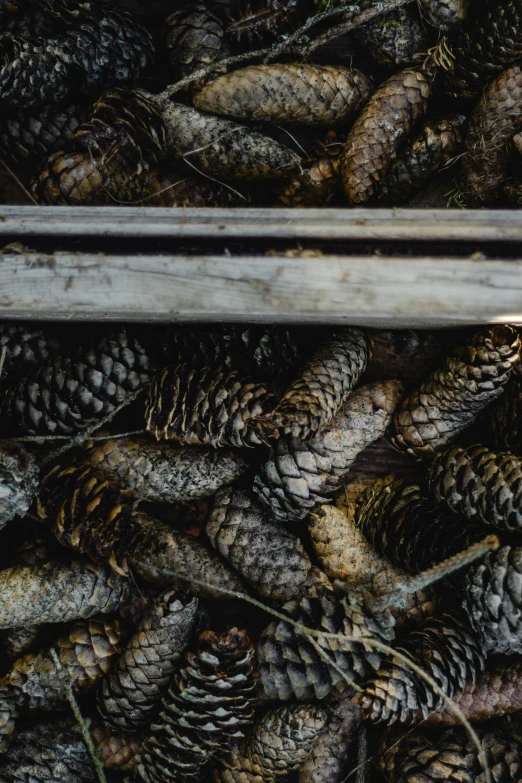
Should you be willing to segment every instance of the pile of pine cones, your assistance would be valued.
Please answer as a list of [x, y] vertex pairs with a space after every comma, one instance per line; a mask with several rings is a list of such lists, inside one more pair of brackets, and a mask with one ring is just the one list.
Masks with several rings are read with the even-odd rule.
[[519, 0], [410, 0], [363, 0], [355, 6], [344, 0], [201, 0], [142, 3], [138, 0], [0, 0], [0, 151], [36, 201], [44, 205], [233, 206], [438, 205], [479, 207], [522, 204], [522, 11]]
[[5, 783], [116, 781], [129, 774], [142, 783], [211, 780], [215, 783], [273, 783], [289, 779], [305, 783], [340, 783], [359, 768], [359, 780], [381, 775], [393, 783], [441, 781], [514, 783], [522, 780], [522, 340], [510, 325], [439, 334], [225, 325], [209, 328], [79, 327], [71, 334], [20, 324], [0, 326], [2, 373], [0, 384], [0, 782]]

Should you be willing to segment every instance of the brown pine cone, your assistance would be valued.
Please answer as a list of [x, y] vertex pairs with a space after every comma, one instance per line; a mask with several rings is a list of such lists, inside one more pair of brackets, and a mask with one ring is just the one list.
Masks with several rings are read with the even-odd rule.
[[[315, 508], [336, 493], [342, 486], [351, 465], [361, 451], [384, 434], [404, 393], [404, 388], [399, 381], [378, 382], [358, 388], [347, 399], [328, 425], [310, 440], [304, 442], [296, 437], [280, 438], [270, 452], [268, 460], [255, 480], [254, 490], [276, 518], [283, 521], [297, 521], [303, 519]], [[332, 398], [327, 394], [328, 403]]]
[[47, 434], [51, 433], [70, 434], [86, 428], [112, 411], [131, 394], [136, 391], [150, 379], [151, 358], [143, 344], [131, 331], [121, 328], [89, 344], [82, 344], [69, 356], [55, 356], [48, 363], [34, 369], [23, 378], [9, 386], [2, 401], [1, 412], [12, 431], [18, 433]]
[[197, 2], [184, 5], [173, 12], [166, 20], [166, 44], [169, 63], [175, 79], [182, 79], [197, 70], [227, 56], [229, 52], [224, 36], [224, 26], [220, 18], [210, 10], [204, 2]]
[[[473, 724], [522, 710], [522, 662], [513, 658], [508, 658], [490, 662], [484, 672], [477, 677], [475, 682], [468, 682], [463, 689], [456, 693], [452, 698], [468, 720]], [[461, 721], [448, 706], [444, 705], [437, 710], [431, 713], [425, 721], [428, 726], [447, 726], [460, 725]]]
[[[407, 579], [407, 572], [393, 565], [380, 555], [364, 537], [361, 531], [355, 524], [352, 514], [346, 508], [340, 509], [334, 506], [324, 505], [316, 512], [310, 515], [309, 524], [310, 538], [320, 564], [331, 580], [340, 580], [345, 584], [357, 589], [364, 589], [369, 593], [374, 595], [393, 591], [398, 581]], [[438, 591], [436, 586], [406, 596], [402, 601], [392, 605], [390, 609], [396, 620], [397, 628], [418, 624], [436, 611], [440, 602]]]
[[392, 477], [385, 477], [377, 480], [364, 491], [357, 500], [355, 522], [371, 546], [395, 566], [416, 573], [432, 567], [484, 538], [483, 527], [460, 521], [430, 499], [428, 491], [404, 480], [396, 480]]
[[[511, 160], [509, 143], [518, 127], [520, 114], [522, 110], [522, 67], [514, 65], [503, 72], [486, 87], [471, 117], [466, 142], [466, 154], [463, 159], [459, 185], [467, 205], [471, 207], [493, 206], [501, 200], [503, 183], [511, 174]], [[522, 33], [522, 16], [520, 25]]]
[[118, 663], [103, 681], [98, 696], [98, 709], [105, 723], [124, 733], [134, 732], [149, 725], [160, 705], [160, 700], [167, 690], [170, 680], [193, 636], [199, 624], [199, 609], [197, 599], [187, 599], [186, 603], [175, 598], [175, 593], [169, 590], [157, 599], [151, 612], [144, 618], [119, 658]]
[[[479, 755], [475, 744], [463, 726], [455, 729], [450, 729], [441, 734], [430, 732], [424, 734], [417, 731], [405, 732], [403, 728], [392, 733], [386, 732], [383, 736], [378, 754], [380, 769], [390, 783], [413, 783], [419, 781], [426, 783], [438, 783], [442, 779], [448, 783], [484, 783], [487, 779], [484, 773], [483, 759]], [[487, 766], [495, 783], [519, 783], [522, 776], [522, 747], [518, 741], [502, 731], [502, 726], [488, 729], [474, 728], [478, 735]]]
[[454, 34], [463, 28], [468, 19], [470, 4], [470, 0], [421, 0], [421, 6], [423, 15], [427, 22], [437, 28], [443, 33], [450, 34]]
[[[485, 652], [482, 647], [481, 638], [468, 625], [465, 617], [453, 612], [427, 619], [418, 629], [412, 631], [396, 645], [396, 650], [411, 660], [433, 679], [442, 691], [450, 698], [469, 682], [474, 682], [485, 667]], [[424, 721], [431, 712], [446, 704], [445, 700], [400, 658], [390, 656], [384, 658], [376, 674], [365, 686], [364, 693], [356, 696], [355, 701], [361, 706], [363, 718], [376, 722], [411, 724], [421, 715]]]
[[215, 498], [214, 505], [206, 530], [212, 545], [241, 575], [261, 596], [279, 604], [298, 598], [305, 593], [310, 594], [314, 587], [329, 584], [328, 579], [320, 570], [313, 566], [301, 543], [297, 537], [272, 521], [266, 511], [251, 492], [228, 487], [219, 491]]
[[211, 496], [221, 487], [232, 483], [242, 475], [248, 466], [236, 452], [224, 450], [217, 451], [209, 448], [174, 447], [169, 444], [157, 443], [146, 439], [118, 438], [103, 441], [93, 445], [85, 455], [85, 461], [117, 481], [137, 499], [172, 503], [188, 501]]
[[504, 388], [504, 392], [492, 407], [486, 411], [486, 440], [493, 449], [506, 450], [518, 455], [522, 455], [522, 380], [513, 376]]
[[66, 707], [68, 703], [64, 690], [69, 683], [76, 693], [84, 692], [92, 687], [109, 672], [115, 662], [120, 651], [119, 644], [121, 637], [120, 627], [117, 620], [92, 619], [76, 621], [52, 646], [58, 655], [61, 666], [57, 666], [49, 649], [22, 657], [15, 662], [10, 670], [0, 681], [0, 700], [11, 700], [19, 713], [35, 710], [53, 710]]
[[442, 450], [470, 424], [479, 412], [499, 396], [513, 369], [520, 361], [520, 339], [515, 329], [509, 326], [493, 326], [476, 334], [454, 350], [441, 367], [422, 383], [418, 389], [404, 399], [402, 406], [396, 414], [394, 424], [395, 432], [394, 445], [418, 458], [429, 457]]
[[256, 131], [229, 120], [203, 113], [182, 104], [171, 103], [162, 111], [167, 130], [168, 159], [173, 162], [185, 161], [192, 171], [207, 173], [214, 178], [236, 181], [280, 180], [290, 177], [299, 170], [301, 162], [299, 156], [288, 147]]
[[33, 455], [26, 450], [22, 444], [2, 439], [0, 446], [0, 530], [17, 515], [23, 517], [28, 510], [38, 490], [39, 470]]
[[24, 627], [16, 627], [4, 630], [0, 632], [0, 637], [2, 649], [6, 656], [11, 660], [15, 660], [25, 654], [33, 647], [39, 636], [41, 631], [41, 626], [38, 624], [32, 624]]
[[371, 343], [363, 330], [352, 328], [335, 333], [319, 348], [302, 368], [296, 378], [273, 410], [264, 416], [257, 416], [256, 426], [259, 432], [278, 438], [278, 432], [306, 441], [311, 439], [330, 423], [358, 382], [366, 366], [371, 350]]
[[[472, 101], [478, 97], [485, 86], [513, 63], [517, 62], [522, 57], [522, 14], [517, 0], [499, 0], [493, 4], [481, 4], [483, 8], [479, 8], [474, 20], [451, 48], [454, 56], [453, 68], [444, 74], [448, 92], [458, 99]], [[431, 0], [432, 4], [442, 4], [443, 0]]]
[[326, 206], [341, 192], [340, 167], [340, 162], [327, 155], [310, 161], [304, 169], [290, 180], [274, 190], [279, 202], [285, 206], [294, 208], [305, 207], [317, 207]]
[[365, 204], [376, 195], [378, 184], [398, 155], [401, 144], [406, 140], [416, 125], [426, 113], [428, 99], [430, 95], [430, 85], [423, 72], [407, 69], [392, 76], [378, 88], [371, 97], [350, 131], [344, 149], [341, 164], [341, 173], [344, 189], [351, 205]]
[[191, 779], [199, 777], [203, 766], [217, 753], [225, 751], [229, 742], [242, 737], [246, 726], [252, 721], [257, 698], [257, 685], [253, 646], [245, 631], [233, 628], [219, 634], [212, 631], [205, 631], [200, 636], [197, 653], [188, 653], [185, 666], [175, 678], [163, 703], [163, 709], [156, 724], [151, 725], [151, 733], [145, 741], [137, 763], [137, 776], [148, 783], [184, 778]]
[[196, 109], [237, 118], [313, 126], [329, 126], [349, 122], [368, 98], [372, 88], [368, 79], [359, 71], [341, 66], [324, 66], [308, 64], [272, 64], [268, 65], [253, 65], [221, 76], [203, 87], [193, 98]]
[[346, 682], [341, 673], [357, 684], [365, 680], [372, 670], [377, 670], [381, 662], [381, 654], [370, 645], [364, 646], [361, 642], [365, 639], [375, 639], [385, 644], [394, 638], [394, 621], [389, 612], [374, 614], [361, 603], [355, 591], [348, 591], [345, 596], [326, 591], [316, 597], [305, 597], [300, 600], [287, 603], [281, 608], [284, 614], [307, 628], [338, 634], [343, 634], [351, 638], [335, 640], [318, 636], [315, 641], [336, 666], [329, 666], [311, 642], [294, 626], [285, 621], [273, 621], [262, 633], [257, 650], [262, 685], [267, 699], [292, 700], [323, 699], [334, 688], [341, 690], [346, 688]]
[[299, 769], [298, 778], [299, 783], [341, 783], [349, 768], [350, 752], [356, 742], [361, 722], [360, 708], [353, 704], [349, 695], [345, 695], [324, 706], [327, 712], [327, 719], [325, 727], [314, 743], [310, 753]]
[[81, 124], [85, 121], [87, 112], [85, 107], [80, 104], [71, 104], [62, 109], [56, 108], [47, 108], [34, 112], [20, 111], [0, 117], [0, 148], [10, 157], [17, 162], [26, 165], [37, 165], [42, 158], [56, 151], [65, 149], [71, 146], [75, 134]]
[[192, 536], [170, 528], [166, 525], [143, 514], [132, 511], [121, 484], [107, 479], [102, 471], [83, 464], [62, 469], [58, 465], [43, 479], [39, 500], [39, 514], [42, 519], [47, 519], [61, 543], [91, 557], [95, 561], [109, 563], [117, 574], [126, 574], [128, 569], [148, 583], [164, 588], [176, 584], [180, 580], [193, 578], [208, 583], [208, 589], [194, 584], [194, 592], [220, 598], [224, 595], [211, 589], [210, 585], [241, 591], [245, 585], [218, 555]]
[[255, 447], [263, 442], [262, 436], [253, 425], [253, 419], [274, 408], [278, 398], [268, 385], [255, 381], [243, 371], [208, 367], [194, 368], [197, 358], [175, 365], [170, 365], [152, 380], [146, 411], [146, 428], [158, 439], [174, 440], [185, 445], [210, 445], [215, 448], [224, 446], [243, 447]]
[[489, 654], [520, 654], [522, 650], [522, 547], [505, 546], [495, 552], [489, 553], [480, 564], [473, 566], [467, 573], [464, 588], [464, 608], [477, 632], [483, 635], [485, 651]]
[[227, 37], [233, 44], [235, 48], [241, 51], [254, 50], [275, 40], [280, 35], [292, 29], [304, 18], [313, 11], [314, 7], [312, 0], [237, 0], [230, 9], [225, 9], [229, 22], [226, 32]]
[[116, 574], [109, 567], [74, 561], [67, 564], [49, 562], [36, 567], [14, 567], [0, 571], [0, 628], [8, 628], [37, 622], [41, 624], [72, 621], [81, 618], [86, 619], [96, 615], [114, 612], [130, 598], [130, 587], [128, 581]]
[[8, 379], [17, 374], [22, 374], [35, 365], [44, 364], [53, 356], [60, 352], [61, 348], [56, 330], [47, 328], [43, 330], [29, 325], [22, 325], [5, 323], [0, 325], [0, 352], [5, 352], [2, 377], [5, 373]]
[[431, 176], [443, 167], [460, 152], [463, 146], [463, 137], [462, 128], [466, 117], [458, 115], [453, 118], [444, 119], [426, 124], [420, 134], [403, 146], [397, 158], [378, 185], [378, 195], [382, 202], [395, 206], [409, 199], [424, 186]]
[[9, 753], [2, 757], [0, 763], [0, 782], [5, 783], [50, 783], [58, 780], [64, 783], [95, 783], [97, 778], [91, 758], [78, 730], [72, 721], [63, 721], [54, 723], [41, 723], [20, 733], [16, 741], [9, 749]]
[[[248, 192], [244, 194], [221, 183], [209, 179], [203, 176], [187, 176], [187, 172], [174, 169], [166, 169], [162, 166], [158, 169], [151, 169], [144, 181], [143, 187], [144, 193], [139, 200], [135, 198], [135, 202], [144, 207], [182, 208], [187, 207], [226, 207], [245, 206], [250, 199]], [[141, 179], [139, 183], [141, 188]]]
[[133, 772], [135, 768], [136, 758], [141, 748], [143, 740], [140, 735], [115, 733], [102, 723], [97, 723], [90, 726], [91, 735], [95, 746], [101, 758], [103, 765], [106, 769], [110, 769], [122, 772]]
[[[354, 37], [380, 65], [391, 67], [403, 67], [413, 62], [416, 54], [426, 51], [429, 45], [429, 29], [422, 23], [417, 8], [410, 6], [406, 6], [387, 12], [354, 30]], [[372, 7], [373, 3], [363, 3], [363, 8]]]
[[437, 501], [445, 503], [452, 511], [466, 517], [471, 521], [503, 530], [522, 532], [522, 465], [520, 459], [508, 453], [497, 453], [489, 451], [486, 447], [478, 445], [464, 448], [454, 446], [437, 455], [430, 468], [428, 479]]

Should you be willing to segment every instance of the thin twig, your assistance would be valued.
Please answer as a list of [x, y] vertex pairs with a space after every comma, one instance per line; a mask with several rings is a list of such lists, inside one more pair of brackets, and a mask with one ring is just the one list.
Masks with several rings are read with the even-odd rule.
[[[15, 438], [7, 438], [9, 439], [0, 438], [0, 443], [5, 440], [11, 442], [34, 442], [36, 443], [61, 440], [70, 441], [72, 436], [68, 435], [36, 435], [34, 436], [23, 436]], [[137, 430], [119, 433], [115, 433], [106, 435], [94, 435], [88, 439], [90, 440], [97, 441], [102, 441], [127, 437], [145, 434], [147, 431], [144, 429]]]
[[[100, 783], [107, 783], [102, 761], [99, 757], [97, 750], [93, 742], [89, 729], [89, 723], [82, 715], [78, 704], [73, 692], [71, 680], [67, 677], [65, 683], [65, 692], [85, 744], [91, 758]], [[50, 652], [56, 667], [60, 671], [64, 670], [55, 648], [51, 648]]]
[[132, 403], [149, 385], [145, 384], [127, 397], [106, 416], [95, 423], [85, 430], [69, 440], [66, 444], [47, 455], [41, 462], [39, 466], [43, 467], [55, 460], [55, 459], [73, 448], [82, 444], [92, 436], [98, 429], [111, 422], [114, 417], [125, 407]]
[[1, 377], [4, 365], [7, 352], [7, 345], [4, 345], [1, 352], [0, 357], [0, 377]]
[[360, 644], [372, 647], [388, 656], [393, 656], [402, 662], [430, 686], [435, 693], [441, 698], [466, 729], [472, 741], [476, 748], [484, 770], [485, 783], [493, 783], [486, 756], [478, 736], [460, 708], [440, 687], [431, 676], [404, 654], [372, 637], [356, 638], [347, 634], [339, 634], [317, 630], [308, 627], [281, 612], [270, 607], [244, 593], [212, 584], [186, 575], [176, 574], [177, 579], [214, 590], [251, 604], [260, 608], [268, 613], [292, 626], [302, 635], [307, 638], [312, 636], [328, 640], [335, 640], [338, 644], [341, 639], [353, 644]]
[[[380, 16], [410, 3], [413, 0], [384, 0], [361, 12], [359, 6], [343, 6], [329, 10], [311, 17], [300, 27], [290, 35], [282, 35], [273, 46], [225, 58], [198, 69], [183, 79], [169, 86], [162, 92], [155, 97], [155, 102], [163, 109], [167, 107], [171, 101], [173, 95], [200, 80], [204, 79], [213, 73], [219, 67], [237, 66], [247, 61], [260, 59], [265, 63], [272, 62], [291, 50], [303, 59], [316, 49], [334, 38], [338, 37]], [[322, 23], [349, 14], [348, 18], [340, 24], [330, 28], [311, 41], [308, 36], [309, 31]], [[359, 13], [352, 12], [355, 8], [359, 9]]]

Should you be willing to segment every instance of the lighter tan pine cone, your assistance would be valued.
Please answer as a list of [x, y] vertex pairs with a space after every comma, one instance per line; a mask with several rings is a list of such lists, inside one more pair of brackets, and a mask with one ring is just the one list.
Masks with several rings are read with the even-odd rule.
[[135, 768], [136, 758], [140, 750], [142, 743], [142, 736], [133, 734], [123, 734], [113, 731], [101, 723], [91, 724], [90, 730], [93, 741], [96, 748], [101, 757], [104, 768], [124, 772], [132, 772]]
[[309, 440], [321, 431], [335, 416], [359, 380], [366, 366], [371, 350], [369, 339], [361, 329], [351, 328], [333, 334], [314, 354], [304, 366], [272, 412], [258, 417], [256, 423], [259, 431], [265, 431], [277, 437], [278, 433], [287, 434], [305, 441]]
[[370, 81], [359, 71], [340, 66], [297, 64], [253, 65], [222, 76], [205, 86], [194, 98], [194, 105], [201, 110], [238, 118], [310, 126], [330, 126], [349, 122], [370, 95], [372, 87]]
[[194, 599], [184, 602], [175, 597], [175, 593], [169, 590], [157, 599], [152, 610], [142, 621], [119, 658], [117, 664], [104, 680], [98, 695], [98, 708], [105, 722], [121, 732], [134, 732], [149, 725], [157, 710], [171, 678], [197, 628], [199, 621], [198, 601]]
[[99, 468], [118, 481], [139, 500], [158, 501], [170, 503], [189, 501], [213, 495], [220, 487], [233, 482], [246, 470], [247, 465], [238, 453], [223, 449], [218, 452], [211, 448], [178, 447], [145, 439], [118, 438], [103, 441], [93, 446], [85, 455], [86, 460], [95, 468]]
[[129, 600], [131, 592], [129, 582], [117, 574], [107, 566], [77, 561], [69, 563], [48, 562], [42, 565], [33, 567], [14, 567], [0, 571], [0, 628], [16, 627], [26, 623], [52, 623], [72, 621], [80, 618], [87, 619], [96, 615], [114, 612]]
[[176, 103], [171, 103], [162, 111], [167, 129], [167, 140], [168, 160], [175, 163], [186, 160], [189, 173], [194, 174], [194, 168], [219, 180], [254, 182], [264, 180], [285, 180], [300, 170], [301, 162], [299, 156], [288, 147], [254, 130], [232, 121], [201, 112], [191, 107]]
[[299, 539], [271, 520], [269, 514], [252, 493], [244, 490], [229, 488], [223, 488], [216, 496], [206, 530], [213, 547], [240, 573], [247, 583], [251, 584], [260, 596], [281, 604], [310, 592], [319, 585], [328, 586], [328, 579], [317, 567], [313, 566]]
[[341, 165], [341, 174], [345, 191], [350, 204], [354, 205], [367, 203], [376, 195], [379, 182], [398, 155], [400, 147], [426, 113], [430, 89], [429, 82], [421, 71], [407, 69], [392, 76], [374, 92], [350, 131], [344, 149]]
[[404, 387], [400, 381], [384, 381], [362, 386], [351, 393], [329, 423], [307, 443], [293, 436], [280, 437], [271, 450], [267, 461], [255, 479], [254, 490], [276, 518], [282, 521], [297, 521], [303, 519], [320, 504], [326, 501], [341, 489], [351, 465], [361, 451], [384, 434], [404, 394]]
[[506, 325], [492, 327], [479, 332], [455, 349], [442, 365], [411, 394], [405, 398], [394, 420], [395, 435], [393, 439], [394, 445], [418, 458], [430, 457], [443, 449], [473, 421], [480, 411], [502, 394], [503, 387], [507, 382], [513, 369], [520, 361], [520, 338], [514, 328]]

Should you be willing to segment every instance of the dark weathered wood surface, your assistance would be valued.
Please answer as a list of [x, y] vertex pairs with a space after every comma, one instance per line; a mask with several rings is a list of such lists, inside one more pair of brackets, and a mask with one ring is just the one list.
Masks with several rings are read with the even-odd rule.
[[98, 208], [66, 207], [55, 208], [6, 206], [0, 207], [0, 235], [88, 237], [165, 238], [250, 238], [338, 240], [367, 241], [373, 240], [392, 241], [522, 242], [522, 210], [471, 210], [359, 209], [176, 209], [109, 207]]

